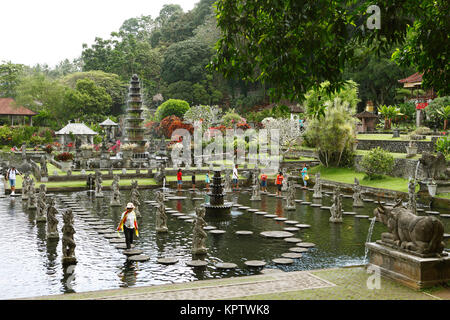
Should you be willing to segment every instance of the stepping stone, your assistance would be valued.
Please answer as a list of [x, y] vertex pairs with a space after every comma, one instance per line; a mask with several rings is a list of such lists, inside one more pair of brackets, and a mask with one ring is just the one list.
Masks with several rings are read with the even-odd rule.
[[187, 267], [188, 266], [195, 267], [203, 267], [207, 265], [208, 263], [206, 261], [200, 260], [193, 260], [186, 262]]
[[[123, 243], [115, 245], [116, 248], [119, 249], [127, 249], [127, 247], [125, 243]], [[131, 248], [133, 248], [136, 246], [133, 244], [131, 244]]]
[[190, 216], [183, 215], [185, 216], [178, 216], [177, 218], [181, 220], [187, 220], [192, 219], [192, 217]]
[[247, 209], [247, 211], [252, 212], [258, 212], [259, 210], [258, 209], [254, 209], [250, 208], [251, 209]]
[[108, 241], [110, 241], [110, 243], [120, 243], [118, 244], [124, 243], [126, 242], [125, 238], [112, 238]]
[[434, 215], [438, 215], [441, 214], [437, 211], [425, 211], [425, 213]]
[[288, 252], [290, 253], [283, 253], [281, 256], [285, 258], [296, 259], [298, 259], [302, 257], [302, 254], [300, 253]]
[[278, 217], [274, 218], [274, 220], [279, 221], [286, 221], [287, 219], [288, 218], [281, 217]]
[[177, 217], [186, 216], [182, 213], [175, 213], [171, 214], [172, 216]]
[[291, 243], [296, 243], [301, 242], [303, 241], [299, 238], [285, 238], [284, 241]]
[[221, 230], [210, 230], [209, 233], [216, 235], [220, 235], [225, 233], [227, 231]]
[[184, 221], [189, 223], [193, 223], [195, 221], [192, 219], [187, 219], [189, 220], [184, 220]]
[[216, 268], [221, 269], [232, 269], [237, 268], [237, 265], [233, 263], [219, 263], [215, 265]]
[[296, 224], [295, 227], [297, 227], [301, 229], [302, 228], [310, 228], [311, 226], [307, 224]]
[[419, 212], [424, 212], [425, 210], [424, 209], [416, 208], [416, 211]]
[[204, 198], [196, 197], [197, 198], [192, 198], [192, 200], [196, 201], [200, 200], [204, 200]]
[[313, 203], [309, 205], [312, 207], [320, 207], [323, 205], [319, 204], [315, 204]]
[[363, 199], [363, 202], [374, 202], [374, 200], [372, 199]]
[[328, 206], [321, 206], [320, 209], [326, 210], [330, 210], [332, 208]]
[[263, 216], [266, 218], [272, 218], [279, 217], [277, 215], [273, 214], [267, 214]]
[[91, 221], [93, 222], [88, 222], [88, 225], [93, 226], [105, 226], [104, 223], [105, 222], [97, 221]]
[[123, 251], [123, 254], [128, 255], [126, 256], [138, 255], [143, 253], [143, 251], [138, 249], [128, 249]]
[[345, 211], [344, 210], [343, 215], [355, 215], [358, 213], [354, 212], [351, 212]]
[[362, 219], [367, 219], [370, 217], [367, 215], [356, 215], [353, 217], [357, 218]]
[[288, 220], [284, 222], [286, 223], [284, 224], [297, 224], [300, 222], [298, 221], [292, 220]]
[[102, 230], [106, 228], [107, 228], [111, 227], [107, 225], [95, 225], [91, 227], [92, 229], [97, 230]]
[[120, 238], [120, 236], [116, 233], [110, 233], [108, 234], [104, 234], [103, 236], [108, 239]]
[[203, 230], [211, 230], [218, 229], [214, 226], [207, 226], [203, 227]]
[[263, 211], [262, 211], [258, 211], [254, 213], [257, 215], [265, 215], [268, 213]]
[[351, 198], [354, 196], [350, 195], [343, 195], [343, 198]]
[[262, 267], [266, 265], [266, 262], [262, 261], [254, 260], [248, 260], [250, 261], [245, 261], [244, 264], [249, 267]]
[[293, 227], [287, 227], [283, 228], [283, 230], [287, 231], [296, 232], [294, 231], [299, 231], [300, 229], [301, 228]]
[[99, 230], [95, 230], [100, 234], [106, 234], [114, 232], [113, 230], [109, 229], [97, 229]]
[[159, 263], [162, 264], [171, 265], [169, 264], [174, 264], [178, 262], [178, 258], [173, 257], [171, 258], [160, 258], [156, 261]]
[[240, 204], [236, 204], [238, 203], [234, 204], [233, 203], [232, 207], [242, 207], [242, 205]]
[[313, 243], [305, 242], [300, 242], [295, 245], [303, 248], [309, 248], [317, 246]]
[[440, 217], [445, 218], [450, 218], [450, 214], [441, 214]]
[[130, 261], [135, 261], [139, 262], [143, 261], [147, 261], [151, 258], [149, 256], [142, 254], [138, 254], [140, 255], [136, 255], [128, 256], [127, 260], [128, 259]]
[[269, 238], [286, 238], [295, 236], [291, 233], [286, 231], [265, 231], [260, 233], [261, 236]]
[[302, 205], [309, 205], [312, 203], [310, 202], [305, 201], [300, 204]]
[[170, 196], [172, 197], [167, 197], [168, 200], [183, 200], [187, 199], [187, 197], [181, 196]]
[[271, 261], [277, 264], [284, 264], [282, 265], [291, 264], [295, 261], [293, 259], [287, 258], [276, 258]]
[[144, 201], [144, 203], [151, 204], [155, 204], [158, 202], [153, 200], [147, 200], [149, 201]]
[[234, 232], [238, 235], [251, 235], [254, 233], [251, 231], [242, 230]]
[[302, 203], [303, 201], [304, 200], [296, 199], [295, 202], [298, 203]]
[[246, 210], [250, 208], [251, 207], [246, 206], [242, 206], [237, 208], [240, 210]]
[[444, 240], [446, 240], [450, 239], [450, 234], [448, 233], [444, 233], [443, 236]]
[[307, 248], [295, 247], [291, 247], [293, 248], [289, 248], [289, 251], [297, 253], [303, 253], [308, 252], [308, 249]]

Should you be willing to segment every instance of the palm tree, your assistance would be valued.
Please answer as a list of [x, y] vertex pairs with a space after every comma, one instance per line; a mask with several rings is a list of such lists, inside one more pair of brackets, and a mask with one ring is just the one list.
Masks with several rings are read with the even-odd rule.
[[385, 122], [384, 129], [390, 129], [391, 127], [391, 120], [395, 117], [399, 115], [402, 115], [397, 107], [393, 106], [380, 105], [377, 109], [379, 113], [385, 117]]
[[448, 105], [444, 107], [435, 111], [442, 117], [440, 117], [443, 121], [444, 119], [444, 130], [446, 130], [447, 124], [450, 117], [450, 105]]

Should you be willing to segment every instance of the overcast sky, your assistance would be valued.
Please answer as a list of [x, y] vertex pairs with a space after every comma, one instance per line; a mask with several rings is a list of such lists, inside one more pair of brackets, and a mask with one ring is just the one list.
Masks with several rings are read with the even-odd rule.
[[7, 61], [33, 66], [38, 63], [46, 63], [52, 67], [61, 61], [67, 58], [71, 60], [80, 56], [83, 42], [92, 45], [96, 37], [109, 38], [111, 32], [117, 31], [126, 19], [143, 15], [150, 15], [155, 19], [164, 4], [179, 4], [185, 12], [190, 11], [199, 0], [64, 0], [0, 0], [0, 62]]

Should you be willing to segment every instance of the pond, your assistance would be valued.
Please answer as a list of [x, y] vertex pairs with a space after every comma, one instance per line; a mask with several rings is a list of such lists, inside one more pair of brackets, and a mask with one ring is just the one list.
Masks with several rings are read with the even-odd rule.
[[[88, 216], [80, 216], [74, 213], [74, 219], [77, 265], [62, 267], [62, 240], [46, 240], [46, 223], [36, 223], [35, 211], [23, 210], [21, 198], [0, 197], [0, 224], [5, 227], [0, 235], [0, 299], [5, 299], [119, 288], [165, 284], [245, 275], [258, 274], [260, 270], [247, 267], [244, 262], [248, 260], [262, 260], [267, 263], [266, 268], [277, 268], [287, 271], [320, 269], [364, 264], [364, 248], [370, 223], [370, 219], [360, 219], [345, 214], [341, 224], [329, 223], [329, 210], [298, 203], [295, 211], [284, 211], [285, 200], [262, 194], [262, 201], [250, 201], [251, 192], [243, 191], [226, 195], [228, 200], [311, 226], [292, 232], [295, 237], [316, 244], [290, 265], [273, 264], [272, 259], [279, 258], [291, 248], [297, 246], [282, 239], [272, 239], [263, 237], [259, 234], [264, 231], [281, 230], [292, 225], [233, 207], [231, 214], [223, 218], [212, 217], [207, 215], [205, 219], [208, 224], [226, 232], [221, 235], [208, 234], [206, 245], [209, 253], [204, 258], [208, 265], [201, 269], [186, 266], [186, 262], [194, 259], [191, 253], [193, 223], [186, 222], [168, 214], [168, 234], [155, 233], [155, 209], [143, 201], [155, 199], [155, 190], [140, 190], [141, 196], [140, 209], [142, 216], [139, 220], [140, 236], [134, 245], [151, 258], [147, 262], [128, 262], [121, 250], [88, 224], [87, 220], [94, 218], [103, 222], [113, 230], [117, 225], [122, 211], [129, 199], [129, 191], [122, 191], [122, 207], [111, 208], [109, 204], [111, 193], [105, 192], [105, 198], [96, 199], [86, 192], [60, 193], [54, 195], [56, 199], [60, 196], [70, 197], [89, 212]], [[181, 194], [188, 197], [184, 200], [169, 200], [165, 205], [186, 214], [194, 214], [196, 206], [209, 198], [205, 193], [185, 191]], [[365, 208], [352, 209], [352, 199], [343, 198], [343, 210], [371, 216], [376, 204], [372, 202], [365, 203]], [[62, 201], [57, 200], [58, 217], [58, 228], [61, 238], [62, 212], [66, 208]], [[298, 189], [296, 198], [313, 202], [311, 191]], [[377, 222], [374, 227], [372, 240], [379, 239], [386, 227]], [[237, 264], [237, 269], [224, 270], [214, 267], [218, 262], [231, 262]], [[157, 264], [157, 258], [176, 257], [180, 260], [174, 265]], [[320, 202], [324, 206], [331, 206], [331, 195], [325, 195]], [[442, 218], [447, 234], [450, 229], [449, 219]], [[239, 230], [253, 231], [253, 235], [236, 235]], [[204, 201], [193, 201], [190, 197], [204, 197]]]

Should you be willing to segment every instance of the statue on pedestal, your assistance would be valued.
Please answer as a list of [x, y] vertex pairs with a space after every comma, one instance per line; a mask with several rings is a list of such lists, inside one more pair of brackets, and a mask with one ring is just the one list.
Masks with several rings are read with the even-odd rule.
[[34, 180], [30, 178], [29, 180], [28, 189], [28, 197], [27, 208], [33, 210], [37, 208], [37, 202], [35, 190], [35, 184]]
[[23, 201], [24, 201], [28, 200], [29, 194], [29, 186], [30, 180], [29, 173], [24, 173], [24, 178], [22, 184], [22, 197], [21, 197]]
[[254, 171], [253, 178], [252, 193], [252, 197], [249, 199], [252, 201], [259, 201], [261, 200], [260, 191], [260, 184], [259, 180], [257, 176]]
[[362, 193], [361, 186], [358, 179], [355, 177], [354, 181], [355, 183], [353, 187], [353, 207], [363, 207]]
[[283, 168], [282, 170], [282, 174], [284, 178], [282, 182], [282, 186], [281, 191], [287, 191], [288, 189], [288, 179], [287, 172], [286, 168]]
[[137, 180], [133, 180], [132, 182], [131, 189], [131, 193], [130, 202], [132, 202], [134, 204], [135, 208], [135, 212], [137, 217], [141, 217], [141, 214], [139, 210], [140, 201], [139, 200], [140, 194], [138, 190], [138, 182]]
[[206, 246], [205, 245], [205, 241], [207, 237], [207, 233], [203, 230], [203, 227], [207, 225], [204, 219], [205, 213], [205, 208], [201, 206], [196, 208], [196, 219], [195, 224], [193, 230], [193, 242], [192, 253], [195, 254], [206, 254], [207, 250]]
[[95, 173], [95, 197], [104, 197], [104, 195], [102, 191], [102, 184], [103, 180], [102, 179], [102, 175], [100, 171], [98, 169]]
[[37, 206], [36, 222], [46, 222], [47, 220], [47, 215], [46, 217], [47, 212], [46, 193], [46, 186], [43, 184], [41, 184], [39, 190]]
[[230, 193], [232, 192], [231, 183], [231, 175], [229, 170], [227, 170], [225, 171], [224, 188], [224, 192], [226, 193]]
[[114, 175], [113, 177], [113, 181], [111, 186], [112, 190], [112, 197], [110, 202], [110, 206], [119, 206], [121, 205], [120, 201], [120, 197], [121, 195], [119, 189], [119, 181], [120, 177], [118, 175]]
[[409, 177], [408, 188], [408, 200], [407, 209], [412, 210], [410, 211], [414, 214], [417, 214], [417, 210], [416, 195], [415, 191], [416, 183], [414, 179], [410, 178]]
[[159, 232], [166, 232], [168, 231], [167, 224], [167, 216], [165, 213], [164, 195], [163, 192], [158, 191], [156, 195], [156, 200], [158, 204], [156, 214], [156, 231]]
[[59, 239], [59, 234], [57, 228], [58, 223], [58, 219], [56, 217], [57, 213], [58, 215], [58, 211], [55, 207], [55, 201], [53, 198], [49, 198], [47, 213], [47, 238], [52, 239]]
[[285, 209], [288, 210], [296, 210], [295, 195], [296, 189], [294, 183], [294, 181], [290, 181], [286, 184], [288, 184], [288, 191], [286, 197], [286, 204]]
[[62, 228], [62, 234], [63, 232], [62, 241], [62, 251], [63, 255], [62, 260], [63, 264], [75, 264], [77, 261], [75, 257], [75, 249], [76, 245], [74, 239], [75, 230], [73, 226], [73, 214], [71, 209], [67, 209], [63, 215], [64, 224]]
[[313, 194], [313, 198], [318, 199], [322, 198], [322, 186], [320, 177], [320, 173], [319, 171], [316, 175], [315, 179], [315, 183], [313, 188], [314, 192]]
[[40, 160], [40, 164], [41, 176], [44, 177], [48, 177], [48, 173], [47, 162], [45, 156], [41, 156]]
[[331, 214], [329, 221], [335, 223], [342, 223], [343, 221], [342, 217], [343, 213], [342, 206], [342, 196], [340, 192], [340, 188], [336, 187], [334, 190], [333, 199], [333, 204], [330, 210]]

